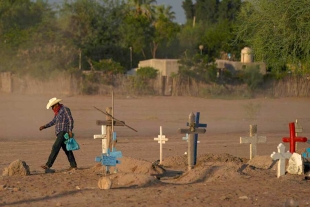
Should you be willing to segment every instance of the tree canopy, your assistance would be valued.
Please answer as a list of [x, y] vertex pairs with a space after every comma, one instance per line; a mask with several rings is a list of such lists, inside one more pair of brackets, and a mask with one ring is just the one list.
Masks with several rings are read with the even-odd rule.
[[256, 61], [265, 61], [276, 76], [281, 76], [282, 72], [288, 69], [294, 73], [307, 73], [309, 69], [310, 36], [310, 19], [309, 15], [310, 9], [310, 1], [288, 0], [276, 0], [272, 1], [266, 0], [254, 0], [244, 3], [239, 16], [239, 23], [236, 29], [238, 36], [238, 40], [244, 41], [248, 45], [254, 49]]

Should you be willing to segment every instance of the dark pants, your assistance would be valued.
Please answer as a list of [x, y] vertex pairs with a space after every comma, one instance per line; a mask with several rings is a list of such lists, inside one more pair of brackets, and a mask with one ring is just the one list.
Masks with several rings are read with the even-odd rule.
[[77, 167], [77, 165], [72, 151], [67, 151], [66, 147], [65, 140], [64, 136], [66, 132], [59, 132], [57, 135], [57, 137], [54, 144], [53, 145], [50, 155], [46, 164], [48, 167], [52, 167], [53, 163], [54, 163], [60, 150], [61, 147], [65, 153], [67, 157], [71, 167]]

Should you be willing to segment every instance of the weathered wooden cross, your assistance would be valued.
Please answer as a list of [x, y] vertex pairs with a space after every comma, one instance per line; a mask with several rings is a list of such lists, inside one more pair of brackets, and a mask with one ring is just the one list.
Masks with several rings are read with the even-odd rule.
[[285, 160], [290, 158], [292, 154], [289, 151], [285, 152], [285, 146], [281, 143], [277, 146], [278, 152], [279, 153], [274, 152], [271, 154], [271, 158], [274, 160], [278, 160], [277, 175], [278, 178], [283, 175], [285, 174], [286, 168], [285, 170], [286, 166]]
[[[302, 133], [303, 129], [301, 125], [299, 124], [297, 118], [295, 121], [295, 136], [298, 137], [298, 133]], [[296, 142], [295, 145], [295, 150], [297, 150], [297, 143], [299, 142]]]
[[257, 144], [260, 143], [266, 143], [266, 136], [258, 136], [257, 133], [257, 125], [250, 125], [250, 136], [248, 137], [240, 137], [240, 144], [250, 144], [250, 159], [253, 159], [257, 154]]
[[112, 107], [107, 107], [106, 110], [106, 120], [97, 120], [96, 123], [98, 125], [105, 126], [106, 128], [105, 135], [106, 133], [106, 139], [105, 137], [107, 144], [107, 148], [109, 148], [111, 152], [114, 145], [115, 147], [117, 140], [113, 141], [112, 138], [113, 133], [112, 126], [125, 126], [125, 122], [121, 121], [112, 120], [112, 115], [111, 117], [112, 111]]
[[[197, 156], [197, 152], [198, 146], [197, 148], [198, 140], [198, 134], [195, 134], [194, 137], [194, 165], [196, 165]], [[198, 128], [203, 127], [201, 128], [206, 128], [207, 126], [207, 124], [205, 124], [199, 123], [200, 116], [200, 112], [196, 112], [195, 121], [195, 127]], [[187, 123], [187, 126], [189, 126], [189, 123]]]
[[168, 141], [168, 138], [165, 137], [165, 135], [162, 135], [162, 126], [160, 126], [160, 136], [159, 134], [157, 138], [154, 138], [155, 141], [159, 141], [158, 142], [160, 145], [160, 164], [162, 164], [162, 144], [165, 144], [166, 141]]
[[290, 135], [289, 139], [288, 137], [283, 137], [282, 140], [284, 142], [289, 142], [290, 144], [290, 152], [292, 153], [296, 152], [295, 147], [295, 143], [298, 142], [307, 142], [307, 138], [305, 137], [297, 137], [295, 133], [295, 124], [296, 123], [293, 122], [289, 123]]
[[[194, 135], [197, 134], [201, 134], [206, 132], [206, 130], [205, 128], [197, 128], [196, 125], [195, 120], [195, 116], [192, 112], [189, 116], [189, 120], [188, 124], [189, 128], [185, 129], [178, 129], [178, 132], [182, 134], [188, 134], [188, 168], [189, 170], [193, 169], [194, 166], [196, 162], [195, 158], [195, 152], [194, 148], [195, 144], [195, 140]], [[198, 127], [200, 126], [201, 127], [198, 122]], [[197, 140], [196, 142], [196, 147], [197, 145]]]
[[[182, 140], [186, 140], [184, 141], [188, 142], [188, 134], [186, 134], [185, 137], [182, 137]], [[197, 144], [201, 142], [199, 141], [197, 141]], [[187, 150], [186, 152], [183, 154], [187, 154]], [[197, 146], [197, 148], [198, 148], [198, 147]], [[196, 151], [197, 153], [197, 150]], [[196, 165], [196, 162], [195, 163]]]

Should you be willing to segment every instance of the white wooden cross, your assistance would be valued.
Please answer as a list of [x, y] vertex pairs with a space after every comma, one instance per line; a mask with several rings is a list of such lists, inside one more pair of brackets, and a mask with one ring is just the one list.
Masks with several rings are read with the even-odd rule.
[[257, 144], [260, 143], [266, 143], [266, 136], [258, 136], [257, 133], [257, 125], [250, 125], [250, 136], [248, 137], [240, 137], [240, 144], [246, 144], [244, 143], [250, 144], [250, 159], [254, 158], [257, 154]]
[[285, 152], [285, 146], [281, 143], [277, 146], [278, 150], [278, 153], [274, 152], [271, 154], [271, 158], [274, 160], [279, 160], [278, 163], [277, 172], [277, 176], [278, 178], [283, 175], [285, 174], [286, 168], [285, 170], [286, 165], [285, 160], [290, 158], [292, 154], [289, 151]]
[[158, 142], [160, 145], [160, 164], [162, 164], [162, 144], [165, 144], [166, 141], [168, 141], [168, 138], [165, 137], [165, 135], [162, 135], [162, 126], [160, 126], [160, 136], [159, 134], [157, 138], [154, 138], [155, 141], [159, 141]]
[[101, 125], [101, 134], [99, 135], [94, 135], [94, 139], [102, 139], [102, 151], [103, 155], [105, 153], [107, 153], [108, 147], [108, 143], [106, 131], [106, 125]]

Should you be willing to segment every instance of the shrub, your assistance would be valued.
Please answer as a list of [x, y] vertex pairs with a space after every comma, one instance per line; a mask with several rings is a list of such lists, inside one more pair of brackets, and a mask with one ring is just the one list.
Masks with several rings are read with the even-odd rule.
[[259, 66], [250, 66], [252, 67], [248, 67], [242, 72], [242, 76], [243, 80], [247, 85], [249, 89], [253, 91], [253, 90], [257, 89], [260, 84], [263, 83], [263, 75], [260, 73]]
[[136, 74], [137, 74], [138, 77], [144, 79], [155, 79], [157, 76], [158, 70], [157, 70], [152, 67], [143, 67], [139, 69], [138, 69]]

